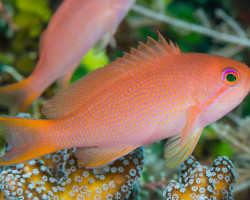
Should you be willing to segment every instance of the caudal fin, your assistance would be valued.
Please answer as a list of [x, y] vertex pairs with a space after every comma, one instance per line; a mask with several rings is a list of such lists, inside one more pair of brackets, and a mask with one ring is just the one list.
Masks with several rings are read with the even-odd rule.
[[4, 116], [0, 118], [0, 136], [4, 139], [7, 144], [7, 150], [4, 156], [0, 157], [0, 165], [12, 165], [28, 161], [49, 153], [55, 151], [52, 146], [48, 147], [46, 144], [45, 135], [44, 131], [46, 131], [46, 127], [48, 124], [48, 120], [25, 119], [26, 118], [10, 117]]
[[30, 105], [30, 104], [41, 94], [31, 88], [34, 88], [30, 79], [25, 79], [25, 80], [9, 85], [1, 87], [0, 88], [0, 105], [6, 106], [10, 109], [10, 113], [11, 115], [15, 115], [20, 112], [24, 112]]

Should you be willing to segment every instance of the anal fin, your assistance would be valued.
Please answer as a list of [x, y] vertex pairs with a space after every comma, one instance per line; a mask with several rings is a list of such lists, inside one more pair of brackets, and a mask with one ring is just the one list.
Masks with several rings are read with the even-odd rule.
[[165, 145], [164, 154], [165, 160], [166, 158], [166, 163], [167, 167], [172, 168], [178, 165], [184, 161], [193, 151], [198, 141], [203, 130], [203, 128], [198, 128], [196, 129], [190, 133], [191, 137], [182, 145], [180, 145], [181, 137], [183, 135], [179, 134], [170, 138]]
[[125, 148], [117, 147], [109, 147], [111, 148], [105, 147], [79, 147], [78, 149], [77, 147], [75, 154], [78, 160], [78, 163], [86, 167], [88, 167], [93, 168], [103, 166], [123, 156], [137, 148], [138, 147], [129, 147]]

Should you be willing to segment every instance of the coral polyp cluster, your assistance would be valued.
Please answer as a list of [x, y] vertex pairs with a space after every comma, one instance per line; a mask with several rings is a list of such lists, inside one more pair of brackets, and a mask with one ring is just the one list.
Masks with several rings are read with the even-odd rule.
[[182, 170], [179, 176], [179, 183], [172, 180], [164, 191], [163, 195], [167, 200], [196, 199], [200, 199], [215, 200], [219, 199], [224, 200], [228, 200], [233, 199], [232, 194], [233, 187], [232, 184], [235, 183], [236, 177], [233, 170], [233, 165], [231, 161], [226, 157], [218, 157], [214, 162], [210, 169], [206, 166], [201, 166], [199, 162], [192, 156], [191, 156], [183, 162], [181, 168]]
[[93, 199], [97, 200], [104, 199], [122, 199], [129, 196], [132, 188], [141, 175], [144, 163], [144, 151], [142, 147], [108, 165], [100, 168], [88, 169], [78, 164], [73, 149], [64, 150], [53, 153], [32, 161], [14, 166], [4, 167], [1, 169], [0, 180], [0, 188], [2, 192], [3, 199], [16, 199], [51, 200], [87, 199]]

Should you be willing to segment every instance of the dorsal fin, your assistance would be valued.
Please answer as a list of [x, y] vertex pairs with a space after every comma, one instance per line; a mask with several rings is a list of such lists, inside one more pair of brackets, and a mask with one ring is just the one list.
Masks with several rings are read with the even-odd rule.
[[[158, 31], [158, 42], [153, 39], [149, 36], [146, 44], [140, 42], [137, 49], [131, 49], [131, 53], [125, 53], [123, 58], [119, 58], [115, 61], [108, 65], [93, 71], [64, 89], [45, 104], [42, 111], [44, 115], [48, 118], [57, 118], [62, 117], [67, 115], [78, 108], [79, 106], [88, 101], [89, 98], [96, 94], [102, 89], [107, 87], [125, 76], [128, 76], [139, 69], [137, 68], [142, 66], [142, 63], [160, 56], [169, 56], [181, 53], [178, 47], [171, 42], [169, 44]], [[143, 65], [145, 68], [148, 65]]]

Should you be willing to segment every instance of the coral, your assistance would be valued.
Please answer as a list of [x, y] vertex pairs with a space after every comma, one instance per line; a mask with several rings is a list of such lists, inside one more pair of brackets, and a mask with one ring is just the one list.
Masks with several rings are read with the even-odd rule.
[[129, 196], [132, 188], [136, 183], [141, 174], [144, 163], [144, 152], [143, 148], [138, 148], [138, 149], [106, 166], [99, 168], [89, 169], [77, 164], [77, 160], [74, 154], [74, 149], [63, 150], [53, 153], [32, 161], [14, 166], [2, 167], [0, 177], [0, 188], [5, 199], [31, 199], [36, 200], [41, 199], [58, 199], [62, 200], [77, 199], [122, 199]]
[[236, 176], [233, 171], [233, 165], [231, 161], [226, 157], [219, 157], [214, 161], [213, 165], [209, 168], [205, 166], [201, 166], [199, 162], [192, 156], [191, 156], [183, 162], [181, 168], [182, 170], [179, 176], [179, 183], [172, 180], [164, 191], [163, 195], [167, 200], [188, 199], [210, 199], [214, 200], [218, 199], [225, 200], [233, 199], [232, 194], [233, 187], [231, 183], [235, 183]]

